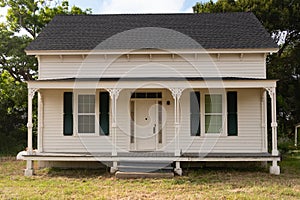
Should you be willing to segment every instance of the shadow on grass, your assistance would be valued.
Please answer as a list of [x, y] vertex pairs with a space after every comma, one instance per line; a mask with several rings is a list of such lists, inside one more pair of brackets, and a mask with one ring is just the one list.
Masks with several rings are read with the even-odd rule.
[[111, 177], [111, 176], [107, 168], [95, 169], [70, 169], [52, 168], [47, 168], [39, 170], [39, 175], [45, 175], [51, 177], [57, 177], [76, 178], [88, 178], [103, 177], [107, 177], [107, 178]]
[[[187, 183], [200, 184], [215, 183], [233, 180], [234, 178], [246, 180], [258, 180], [262, 181], [271, 179], [277, 181], [287, 178], [292, 177], [300, 177], [300, 154], [295, 154], [291, 155], [283, 156], [283, 161], [279, 163], [281, 167], [281, 175], [277, 176], [269, 174], [269, 170], [270, 162], [267, 167], [262, 167], [256, 166], [242, 168], [225, 166], [221, 167], [207, 167], [190, 168], [188, 167], [183, 170], [184, 173], [182, 177], [176, 175], [172, 182], [174, 184], [183, 184]], [[96, 178], [94, 177], [111, 178], [115, 176], [109, 173], [109, 168], [95, 169], [72, 169], [50, 168], [42, 169], [37, 171], [37, 175], [53, 177], [80, 178]]]

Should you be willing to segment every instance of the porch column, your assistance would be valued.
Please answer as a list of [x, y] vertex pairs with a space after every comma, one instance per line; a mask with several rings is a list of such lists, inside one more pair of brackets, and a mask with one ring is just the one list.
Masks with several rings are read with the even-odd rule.
[[179, 100], [181, 96], [184, 89], [185, 88], [170, 88], [170, 90], [174, 99], [174, 116], [175, 134], [175, 156], [180, 156], [179, 134], [180, 122], [180, 115], [179, 104]]
[[280, 154], [279, 153], [277, 147], [277, 124], [276, 107], [276, 88], [274, 87], [270, 88], [266, 88], [271, 99], [271, 117], [272, 123], [271, 121], [272, 133], [272, 155], [276, 156]]
[[[271, 99], [271, 117], [272, 123], [271, 121], [272, 133], [272, 155], [274, 156], [278, 156], [279, 154], [277, 147], [277, 125], [276, 106], [276, 89], [275, 87], [271, 87], [269, 88], [265, 88], [268, 92], [269, 95]], [[272, 164], [270, 167], [270, 173], [272, 174], [279, 175], [280, 173], [280, 168], [277, 164], [277, 160], [273, 160], [272, 163]]]
[[41, 92], [39, 90], [38, 95], [38, 152], [43, 152], [43, 135], [44, 119], [44, 109], [43, 96]]
[[117, 99], [121, 90], [120, 88], [108, 88], [107, 90], [110, 94], [110, 95], [112, 102], [112, 118], [111, 116], [112, 122], [112, 147], [113, 145], [112, 152], [112, 156], [117, 156], [117, 150], [116, 145], [117, 147], [116, 141], [116, 137], [117, 119], [116, 120], [117, 112]]
[[[28, 124], [27, 122], [28, 136], [27, 153], [28, 155], [32, 155], [33, 151], [32, 138], [32, 129], [33, 125], [32, 120], [32, 101], [35, 94], [38, 89], [36, 88], [28, 88]], [[33, 161], [28, 159], [27, 164], [24, 174], [25, 172], [25, 176], [32, 176], [33, 174]]]

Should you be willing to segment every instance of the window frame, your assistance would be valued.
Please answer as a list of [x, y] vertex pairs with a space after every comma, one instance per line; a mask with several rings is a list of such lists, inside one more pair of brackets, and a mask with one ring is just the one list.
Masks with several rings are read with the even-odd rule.
[[[203, 103], [202, 102], [201, 108], [203, 111], [201, 114], [201, 124], [202, 124], [201, 128], [201, 132], [203, 136], [225, 136], [227, 133], [226, 119], [225, 115], [226, 111], [226, 104], [224, 92], [204, 92], [201, 99]], [[206, 102], [206, 97], [207, 95], [211, 96], [212, 95], [219, 95], [221, 96], [222, 108], [222, 113], [207, 113], [205, 108]], [[208, 115], [212, 115], [221, 116], [222, 121], [221, 124], [221, 131], [217, 133], [210, 133], [206, 132], [206, 116]]]
[[[74, 102], [74, 121], [76, 122], [76, 126], [74, 126], [74, 135], [87, 136], [96, 136], [99, 132], [99, 127], [97, 122], [99, 122], [99, 106], [97, 102], [99, 102], [99, 98], [96, 92], [97, 91], [90, 92], [92, 91], [81, 91], [77, 92], [74, 92], [74, 97], [75, 95]], [[78, 108], [79, 110], [79, 96], [82, 95], [93, 95], [95, 99], [94, 113], [80, 114], [79, 113]], [[79, 133], [79, 115], [82, 115], [82, 116], [87, 115], [94, 115], [95, 119], [94, 128], [95, 128], [93, 133]]]

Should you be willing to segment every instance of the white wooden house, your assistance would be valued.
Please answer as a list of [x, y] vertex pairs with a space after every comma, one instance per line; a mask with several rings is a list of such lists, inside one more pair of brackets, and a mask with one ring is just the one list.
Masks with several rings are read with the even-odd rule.
[[[33, 161], [69, 162], [76, 161], [83, 163], [92, 161], [110, 163], [112, 172], [117, 170], [120, 161], [164, 161], [173, 163], [175, 173], [182, 174], [180, 162], [241, 161], [271, 161], [270, 173], [279, 174], [280, 170], [277, 162], [281, 160], [277, 148], [276, 97], [276, 80], [268, 80], [266, 76], [266, 55], [275, 52], [279, 49], [256, 17], [251, 13], [221, 13], [219, 14], [152, 14], [57, 16], [47, 25], [41, 33], [26, 49], [26, 54], [37, 56], [39, 65], [39, 80], [28, 81], [28, 141], [29, 155], [25, 156], [28, 164], [24, 175], [33, 175]], [[38, 93], [38, 153], [32, 154], [32, 98]], [[268, 149], [267, 118], [267, 99], [269, 95], [271, 100], [271, 124], [272, 130], [271, 149]]]

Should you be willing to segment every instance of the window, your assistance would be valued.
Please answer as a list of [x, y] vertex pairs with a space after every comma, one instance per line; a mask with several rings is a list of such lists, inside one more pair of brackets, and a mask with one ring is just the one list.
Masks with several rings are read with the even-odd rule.
[[213, 94], [211, 95], [205, 95], [205, 133], [220, 133], [222, 130], [222, 95], [218, 94]]
[[100, 108], [99, 112], [100, 126], [100, 135], [109, 135], [109, 118], [110, 103], [109, 105], [110, 100], [109, 93], [107, 92], [100, 92], [100, 103], [99, 108]]
[[78, 95], [78, 133], [95, 133], [95, 95]]
[[63, 135], [68, 136], [74, 135], [73, 134], [73, 93], [71, 92], [64, 92], [64, 105], [63, 110], [64, 108], [63, 121]]
[[131, 98], [162, 98], [162, 93], [160, 92], [134, 92], [133, 94], [132, 92]]
[[200, 136], [200, 92], [190, 92], [190, 126], [191, 136]]
[[238, 134], [237, 116], [237, 92], [228, 92], [227, 95], [227, 132], [228, 136], [237, 136]]

